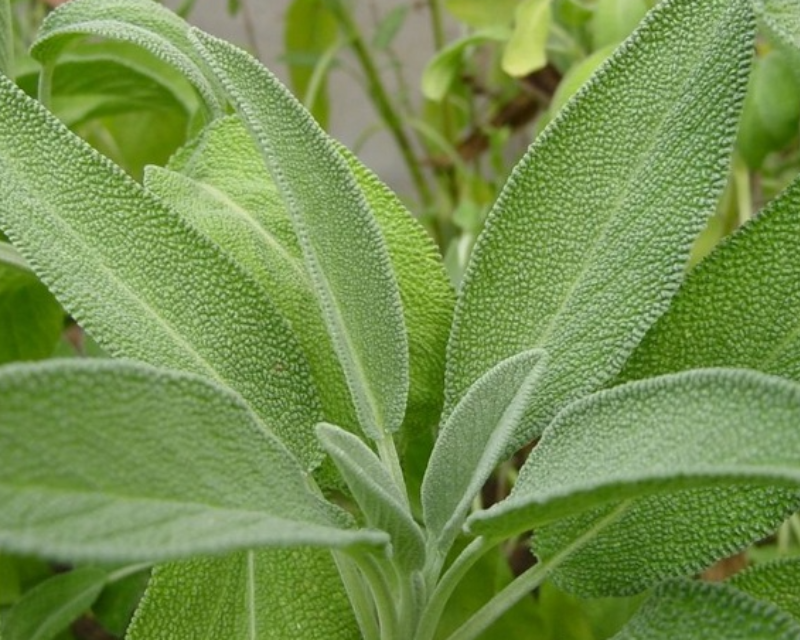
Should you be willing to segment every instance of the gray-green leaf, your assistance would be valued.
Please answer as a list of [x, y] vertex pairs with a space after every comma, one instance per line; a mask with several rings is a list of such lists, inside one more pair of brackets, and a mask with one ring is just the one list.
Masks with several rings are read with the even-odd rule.
[[16, 552], [46, 554], [55, 558], [124, 562], [163, 560], [260, 546], [344, 546], [386, 543], [385, 533], [342, 529], [342, 512], [308, 490], [303, 470], [285, 448], [236, 394], [198, 376], [157, 369], [142, 364], [113, 360], [71, 360], [32, 365], [10, 365], [0, 370], [0, 442], [0, 503], [0, 547]]
[[691, 243], [713, 210], [726, 176], [752, 52], [753, 22], [749, 0], [668, 0], [654, 9], [627, 43], [618, 49], [543, 133], [513, 173], [487, 221], [468, 268], [458, 302], [448, 352], [445, 405], [448, 416], [473, 382], [498, 362], [523, 350], [538, 347], [548, 352], [550, 365], [515, 442], [518, 446], [539, 432], [564, 404], [596, 389], [616, 373], [645, 331], [666, 308], [680, 281]]
[[797, 488], [800, 483], [800, 385], [775, 377], [744, 370], [711, 369], [680, 373], [629, 384], [592, 395], [567, 407], [551, 424], [528, 459], [509, 498], [467, 520], [474, 532], [502, 538], [534, 527], [536, 554], [545, 562], [573, 547], [572, 556], [560, 558], [554, 579], [567, 590], [588, 595], [632, 593], [667, 576], [689, 574], [771, 532], [799, 503]]
[[325, 320], [350, 388], [361, 427], [370, 437], [381, 439], [401, 426], [405, 412], [409, 384], [408, 363], [408, 345], [399, 292], [380, 230], [367, 203], [345, 162], [313, 119], [271, 73], [247, 53], [225, 42], [194, 30], [192, 36], [202, 56], [216, 73], [255, 140], [291, 217], [302, 248], [307, 270], [319, 298]]

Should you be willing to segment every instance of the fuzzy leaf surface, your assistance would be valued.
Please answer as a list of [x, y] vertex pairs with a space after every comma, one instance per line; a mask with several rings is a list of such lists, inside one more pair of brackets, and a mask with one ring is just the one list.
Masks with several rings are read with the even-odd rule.
[[516, 168], [496, 204], [477, 243], [459, 296], [448, 350], [445, 411], [448, 416], [473, 382], [498, 362], [525, 349], [542, 348], [548, 353], [550, 365], [514, 444], [520, 445], [538, 433], [563, 405], [594, 390], [617, 373], [643, 333], [664, 310], [680, 282], [691, 244], [713, 210], [726, 176], [752, 52], [753, 20], [748, 0], [696, 2], [689, 0], [667, 0], [651, 12], [637, 31], [608, 60], [538, 139]]
[[551, 424], [528, 459], [509, 498], [487, 510], [473, 515], [467, 522], [473, 531], [490, 536], [507, 536], [535, 528], [534, 548], [538, 557], [545, 562], [582, 540], [577, 550], [559, 564], [553, 579], [566, 590], [586, 595], [616, 595], [641, 590], [665, 577], [688, 574], [770, 533], [797, 506], [800, 481], [800, 385], [779, 378], [745, 370], [711, 369], [685, 372], [637, 382], [594, 394], [567, 407]]
[[531, 350], [508, 359], [494, 367], [477, 381], [452, 413], [440, 430], [422, 486], [422, 501], [426, 526], [436, 538], [444, 554], [457, 535], [473, 499], [502, 459], [544, 371], [546, 360], [541, 350]]
[[302, 468], [275, 436], [268, 431], [239, 396], [203, 378], [124, 361], [89, 360], [85, 361], [52, 361], [38, 365], [10, 365], [0, 370], [0, 389], [3, 399], [0, 415], [0, 498], [5, 508], [0, 513], [0, 546], [15, 552], [45, 554], [59, 558], [120, 562], [164, 560], [259, 546], [342, 546], [380, 543], [386, 535], [343, 529], [341, 512], [309, 491]]
[[714, 584], [685, 581], [670, 581], [658, 587], [653, 594], [621, 632], [615, 635], [612, 640], [672, 640], [677, 637], [683, 640], [796, 640], [800, 635], [800, 626], [787, 615], [776, 608], [751, 598], [724, 584]]
[[733, 576], [727, 583], [753, 597], [773, 604], [793, 617], [800, 624], [800, 595], [796, 586], [800, 583], [800, 557], [791, 559], [779, 560], [755, 566]]
[[236, 390], [309, 469], [323, 458], [312, 429], [322, 416], [318, 398], [305, 357], [291, 329], [257, 284], [221, 254], [213, 244], [185, 224], [170, 208], [71, 133], [38, 103], [23, 94], [7, 80], [0, 78], [0, 174], [0, 226], [63, 306], [110, 354], [204, 375]]
[[358, 629], [331, 556], [326, 550], [298, 548], [249, 551], [217, 558], [196, 559], [156, 567], [144, 597], [126, 637], [131, 640], [217, 639], [282, 640], [288, 638], [300, 638], [312, 640], [353, 640], [358, 637]]
[[308, 113], [271, 73], [247, 53], [225, 42], [194, 30], [192, 36], [200, 53], [217, 75], [260, 150], [275, 184], [289, 213], [302, 248], [306, 267], [318, 296], [326, 323], [347, 380], [362, 430], [372, 438], [379, 439], [400, 428], [405, 412], [409, 384], [408, 361], [408, 344], [399, 292], [380, 230], [364, 197], [343, 159]]

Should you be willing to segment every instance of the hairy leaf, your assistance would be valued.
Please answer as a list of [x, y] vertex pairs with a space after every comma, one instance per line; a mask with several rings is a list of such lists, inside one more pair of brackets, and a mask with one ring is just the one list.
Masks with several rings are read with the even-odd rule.
[[323, 423], [317, 426], [317, 432], [324, 448], [333, 460], [362, 510], [370, 526], [388, 532], [391, 537], [394, 555], [400, 566], [409, 572], [421, 568], [425, 558], [425, 545], [420, 528], [414, 521], [406, 498], [376, 454], [359, 438], [333, 425]]
[[67, 310], [110, 354], [205, 375], [236, 390], [304, 463], [310, 469], [323, 458], [312, 429], [322, 414], [305, 358], [290, 328], [257, 284], [221, 254], [215, 246], [183, 223], [173, 211], [72, 134], [39, 104], [23, 94], [8, 81], [0, 78], [0, 174], [0, 226]]
[[[590, 595], [632, 593], [666, 577], [691, 573], [771, 532], [799, 503], [796, 486], [800, 485], [800, 385], [752, 371], [713, 369], [686, 372], [629, 384], [592, 395], [567, 407], [551, 424], [528, 459], [509, 498], [467, 520], [473, 531], [490, 536], [508, 536], [534, 527], [536, 555], [545, 562], [576, 546], [572, 556], [557, 559], [556, 581], [570, 591]], [[775, 486], [771, 491], [755, 490], [764, 484]], [[713, 485], [725, 490], [696, 491]]]
[[623, 630], [611, 640], [703, 640], [723, 638], [727, 640], [796, 640], [800, 635], [800, 626], [788, 616], [775, 608], [748, 597], [724, 584], [713, 584], [685, 581], [670, 581], [658, 587], [651, 597]]
[[302, 468], [237, 395], [205, 379], [124, 361], [87, 360], [83, 361], [53, 361], [39, 365], [10, 365], [0, 370], [0, 440], [4, 443], [0, 451], [0, 546], [21, 553], [40, 553], [60, 558], [116, 561], [164, 560], [263, 545], [284, 547], [302, 545], [333, 546], [382, 543], [385, 534], [342, 529], [342, 513], [308, 490]]
[[754, 566], [734, 576], [728, 581], [729, 585], [738, 589], [757, 599], [771, 603], [792, 616], [800, 624], [800, 594], [797, 587], [800, 582], [800, 557], [790, 559], [780, 560]]
[[422, 500], [426, 526], [436, 538], [439, 547], [445, 554], [459, 531], [472, 501], [495, 468], [501, 461], [543, 373], [546, 360], [542, 351], [532, 350], [507, 359], [494, 367], [477, 381], [465, 396], [442, 427], [436, 442], [422, 486]]
[[203, 57], [214, 70], [255, 140], [291, 217], [302, 248], [307, 270], [319, 298], [327, 326], [343, 368], [363, 431], [372, 438], [381, 439], [399, 428], [405, 413], [408, 388], [408, 345], [398, 287], [392, 272], [388, 253], [370, 209], [343, 159], [311, 117], [271, 73], [245, 52], [229, 44], [195, 30], [191, 33]]
[[472, 256], [457, 305], [448, 352], [445, 407], [448, 416], [473, 382], [496, 363], [524, 349], [539, 347], [548, 352], [550, 366], [515, 443], [519, 445], [539, 432], [563, 405], [597, 388], [617, 373], [643, 333], [664, 310], [680, 282], [691, 243], [711, 213], [724, 183], [752, 53], [753, 23], [748, 0], [668, 0], [657, 7], [627, 43], [619, 48], [538, 139], [514, 172], [489, 217]]
[[358, 636], [358, 629], [338, 575], [328, 551], [316, 549], [270, 549], [245, 552], [219, 558], [197, 559], [157, 567], [126, 637], [130, 640], [152, 640], [245, 638], [263, 640], [283, 640], [290, 638], [317, 640], [352, 640]]
[[89, 609], [101, 592], [107, 579], [107, 573], [99, 569], [86, 567], [76, 569], [53, 577], [44, 581], [26, 593], [10, 610], [5, 618], [1, 628], [3, 640], [53, 640], [75, 620]]

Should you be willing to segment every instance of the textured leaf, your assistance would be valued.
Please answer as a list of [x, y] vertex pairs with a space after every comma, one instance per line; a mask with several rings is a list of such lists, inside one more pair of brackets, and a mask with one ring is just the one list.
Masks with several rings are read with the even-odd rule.
[[385, 534], [341, 529], [341, 512], [309, 491], [303, 471], [282, 444], [262, 424], [238, 396], [202, 378], [121, 360], [52, 361], [43, 365], [12, 365], [0, 370], [0, 391], [4, 401], [0, 409], [0, 491], [0, 546], [16, 552], [47, 554], [58, 558], [132, 562], [169, 559], [259, 546], [343, 546], [382, 543]]
[[612, 640], [672, 640], [676, 638], [683, 640], [796, 640], [800, 635], [800, 627], [790, 617], [773, 607], [757, 601], [723, 584], [713, 584], [684, 581], [672, 581], [659, 586], [651, 597], [623, 630], [614, 636]]
[[440, 550], [446, 553], [458, 533], [474, 498], [503, 457], [545, 368], [544, 353], [538, 349], [512, 357], [495, 366], [475, 383], [440, 430], [422, 486], [422, 501], [426, 525], [437, 540]]
[[87, 567], [57, 575], [41, 583], [26, 593], [8, 613], [2, 625], [2, 632], [4, 640], [50, 640], [66, 629], [76, 619], [87, 611], [99, 595], [105, 584], [107, 577], [106, 571]]
[[729, 585], [738, 589], [757, 599], [771, 603], [792, 616], [800, 624], [800, 594], [797, 589], [800, 584], [800, 558], [781, 560], [754, 566], [734, 576], [728, 581]]
[[0, 226], [71, 315], [112, 355], [140, 359], [156, 365], [202, 374], [234, 388], [310, 469], [323, 458], [312, 429], [322, 413], [305, 359], [290, 328], [256, 284], [222, 255], [215, 246], [183, 223], [174, 212], [68, 131], [54, 117], [8, 82], [0, 77], [0, 174]]
[[517, 7], [515, 15], [515, 28], [505, 48], [502, 60], [502, 67], [505, 72], [514, 77], [521, 77], [544, 67], [547, 63], [546, 47], [552, 18], [551, 0], [522, 0]]
[[358, 629], [335, 567], [328, 551], [313, 549], [270, 549], [211, 559], [198, 559], [157, 567], [126, 637], [130, 640], [235, 639], [282, 640], [292, 638], [315, 640], [354, 640], [359, 637]]
[[10, 77], [14, 77], [14, 51], [13, 26], [11, 8], [11, 0], [0, 0], [0, 73]]
[[291, 217], [303, 251], [306, 267], [321, 303], [323, 314], [351, 391], [361, 427], [369, 437], [380, 439], [399, 428], [405, 412], [408, 389], [408, 345], [399, 293], [380, 230], [344, 161], [310, 116], [273, 75], [248, 54], [222, 41], [195, 30], [193, 36], [202, 55], [214, 70], [255, 140]]
[[400, 566], [409, 572], [421, 568], [425, 557], [425, 545], [421, 531], [411, 515], [407, 499], [393, 480], [388, 471], [374, 452], [356, 436], [333, 425], [323, 423], [317, 426], [317, 432], [324, 448], [333, 460], [362, 510], [369, 526], [388, 532], [391, 538], [394, 554]]
[[[580, 548], [559, 565], [553, 578], [567, 590], [588, 595], [604, 595], [636, 592], [665, 577], [689, 573], [770, 533], [800, 502], [796, 491], [800, 481], [800, 385], [779, 378], [742, 370], [715, 369], [686, 372], [633, 383], [587, 397], [567, 407], [548, 428], [527, 461], [509, 498], [485, 511], [473, 515], [467, 523], [476, 533], [503, 537], [535, 527], [534, 551], [544, 562], [580, 541]], [[616, 509], [619, 517], [601, 528], [599, 522]], [[754, 489], [765, 484], [777, 487], [770, 491]], [[712, 486], [725, 490], [696, 491]]]
[[680, 282], [691, 243], [712, 212], [726, 175], [752, 51], [753, 26], [748, 0], [667, 0], [654, 10], [627, 44], [619, 48], [538, 139], [513, 173], [491, 214], [475, 249], [459, 296], [448, 352], [445, 411], [448, 416], [470, 385], [493, 365], [521, 350], [539, 347], [548, 352], [550, 366], [515, 443], [519, 445], [538, 433], [562, 405], [593, 390], [615, 375], [641, 336], [663, 311]]
[[754, 0], [753, 4], [759, 17], [772, 33], [776, 35], [783, 42], [796, 50], [800, 50], [800, 7], [795, 0]]
[[31, 55], [45, 66], [52, 66], [64, 50], [77, 39], [84, 37], [100, 37], [132, 43], [147, 50], [161, 60], [176, 68], [198, 91], [211, 111], [222, 113], [225, 101], [219, 90], [212, 82], [202, 61], [189, 41], [187, 31], [189, 27], [181, 18], [161, 5], [150, 0], [71, 0], [49, 14], [43, 23], [31, 50]]

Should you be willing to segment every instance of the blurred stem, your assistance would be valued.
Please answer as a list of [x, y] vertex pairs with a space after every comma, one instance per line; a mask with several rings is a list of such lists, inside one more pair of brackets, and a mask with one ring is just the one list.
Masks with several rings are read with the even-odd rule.
[[734, 159], [733, 169], [738, 215], [738, 225], [740, 226], [750, 220], [753, 214], [752, 192], [749, 169], [738, 153]]
[[413, 150], [411, 142], [403, 126], [402, 118], [395, 108], [378, 71], [375, 61], [358, 28], [349, 9], [343, 5], [342, 0], [333, 0], [330, 4], [331, 11], [337, 20], [360, 64], [367, 82], [367, 88], [369, 95], [380, 115], [388, 127], [399, 149], [423, 206], [427, 208], [433, 204], [433, 195], [422, 171], [420, 163]]

